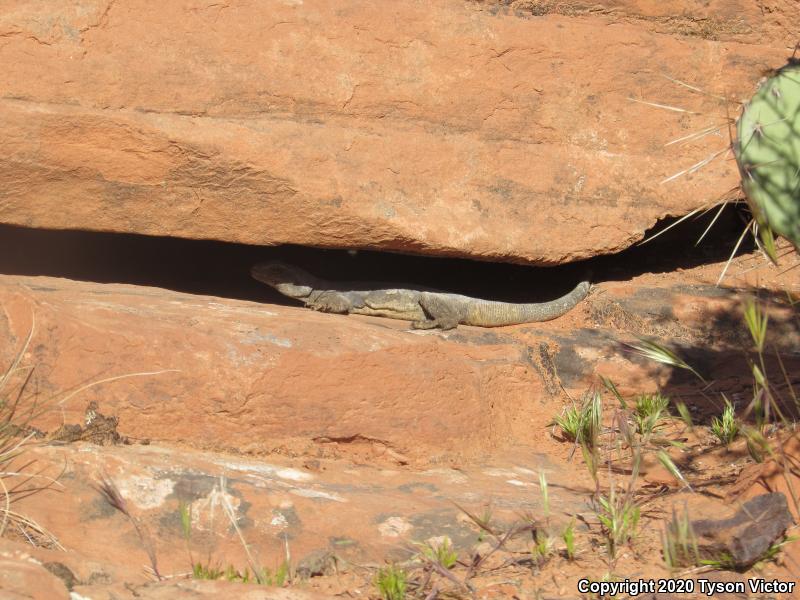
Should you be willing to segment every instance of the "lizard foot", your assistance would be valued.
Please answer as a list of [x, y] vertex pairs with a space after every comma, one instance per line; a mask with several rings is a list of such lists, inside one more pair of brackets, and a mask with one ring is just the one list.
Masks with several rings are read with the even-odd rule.
[[448, 320], [436, 319], [429, 319], [427, 320], [412, 321], [412, 328], [415, 329], [423, 330], [439, 328], [443, 330], [448, 330], [456, 328], [459, 322], [452, 322]]
[[329, 293], [327, 292], [319, 295], [315, 300], [305, 302], [307, 307], [317, 311], [330, 313], [347, 314], [352, 306], [352, 304], [348, 298], [342, 294], [336, 293]]

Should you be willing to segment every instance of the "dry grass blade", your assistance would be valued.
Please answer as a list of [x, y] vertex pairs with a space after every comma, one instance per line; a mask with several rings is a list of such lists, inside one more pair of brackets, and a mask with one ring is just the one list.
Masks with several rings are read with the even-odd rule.
[[751, 219], [744, 229], [732, 251], [716, 283], [716, 287], [720, 285], [733, 259], [741, 245], [743, 241], [745, 236], [755, 221]]
[[537, 525], [529, 524], [511, 526], [502, 536], [494, 536], [496, 541], [493, 547], [488, 552], [474, 560], [470, 566], [467, 575], [465, 579], [467, 580], [476, 574], [478, 568], [490, 557], [498, 551], [505, 547], [509, 540], [522, 533], [535, 531]]
[[[736, 273], [739, 277], [755, 270], [760, 269], [770, 263], [775, 264], [767, 255], [763, 262], [757, 262], [753, 265], [747, 268], [741, 270]], [[795, 252], [794, 248], [789, 248], [782, 253], [776, 256], [776, 262]], [[800, 266], [800, 261], [798, 263], [787, 269], [781, 272], [777, 273], [776, 278], [782, 275], [786, 272], [796, 267]]]
[[708, 211], [712, 207], [701, 206], [691, 211], [657, 233], [650, 237], [639, 242], [637, 245], [643, 245], [657, 238], [683, 222], [697, 215], [701, 215]]
[[484, 518], [479, 517], [466, 509], [454, 501], [451, 501], [453, 505], [471, 520], [478, 528], [494, 537], [498, 537], [499, 533], [490, 526], [491, 519], [491, 515]]
[[144, 525], [129, 510], [126, 501], [117, 487], [109, 477], [105, 476], [101, 476], [99, 483], [94, 488], [100, 493], [109, 505], [127, 517], [133, 526], [142, 545], [147, 553], [152, 571], [159, 580], [163, 579], [158, 568], [156, 554], [149, 533]]
[[22, 347], [15, 357], [15, 359], [0, 379], [0, 391], [2, 391], [12, 374], [16, 372], [22, 359], [28, 348], [34, 334], [35, 326], [35, 315], [32, 315], [31, 327], [28, 335]]
[[3, 437], [7, 436], [8, 439], [4, 439], [0, 440], [0, 464], [4, 465], [9, 463], [21, 453], [24, 447], [36, 434], [32, 432], [17, 441], [12, 440], [11, 436], [13, 432], [9, 431], [7, 432], [2, 432]]
[[776, 358], [782, 373], [786, 386], [788, 389], [793, 401], [797, 407], [800, 407], [800, 401], [794, 389], [794, 386], [789, 376], [779, 352], [777, 348], [773, 346], [773, 352]]
[[701, 130], [676, 139], [666, 143], [663, 147], [667, 147], [676, 144], [683, 143], [687, 143], [701, 139], [706, 136], [721, 131], [727, 124], [722, 125], [711, 125]]
[[[799, 267], [800, 267], [800, 262], [799, 262], [795, 264], [778, 273], [778, 276], [781, 276]], [[791, 251], [786, 253], [787, 254], [793, 253]]]
[[626, 402], [618, 390], [614, 382], [610, 378], [600, 375], [601, 381], [605, 388], [611, 392], [615, 397], [623, 409], [627, 409], [628, 407]]
[[706, 91], [682, 81], [671, 77], [665, 74], [662, 74], [663, 77], [670, 81], [697, 93], [726, 102], [726, 103], [730, 101], [727, 98], [706, 92]]
[[2, 487], [3, 495], [5, 499], [5, 505], [2, 511], [2, 522], [0, 525], [0, 537], [2, 537], [5, 532], [9, 517], [9, 513], [11, 512], [11, 497], [9, 492], [4, 482], [2, 477], [0, 477], [0, 487]]
[[[48, 467], [44, 467], [35, 473], [26, 472], [28, 468], [37, 462], [36, 460], [31, 460], [12, 471], [6, 471], [1, 474], [4, 477], [19, 477], [23, 479], [20, 482], [10, 488], [9, 493], [16, 500], [21, 500], [35, 493], [57, 486], [65, 487], [58, 481], [66, 470], [66, 464], [62, 467], [62, 471], [55, 477], [41, 474]], [[28, 485], [32, 480], [44, 479], [47, 483], [43, 485], [38, 485], [34, 487]]]
[[104, 476], [102, 476], [99, 483], [96, 488], [103, 496], [107, 503], [116, 510], [131, 518], [133, 517], [129, 512], [124, 498], [116, 486], [111, 480]]
[[120, 375], [92, 382], [73, 391], [56, 403], [56, 405], [61, 405], [81, 392], [91, 388], [102, 384], [116, 381], [128, 378], [146, 376], [151, 376], [174, 372], [181, 372], [177, 369], [168, 369], [157, 371], [132, 373]]
[[730, 150], [730, 146], [726, 146], [723, 148], [714, 152], [705, 158], [691, 166], [661, 181], [660, 183], [664, 184], [674, 180], [684, 175], [693, 173], [700, 169], [714, 160], [714, 159]]
[[[19, 514], [12, 510], [8, 512], [8, 519], [9, 523], [16, 526], [18, 533], [25, 537], [30, 544], [37, 547], [43, 547], [65, 551], [67, 550], [61, 545], [56, 536], [49, 532], [32, 518]], [[32, 539], [33, 534], [38, 539]]]
[[245, 539], [238, 524], [238, 520], [236, 517], [235, 512], [227, 496], [225, 479], [222, 475], [220, 478], [220, 496], [222, 500], [222, 505], [231, 524], [236, 532], [241, 544], [245, 551], [249, 565], [258, 583], [263, 585], [267, 583], [264, 579], [263, 575], [250, 551], [249, 545]]
[[717, 221], [720, 216], [725, 208], [729, 204], [726, 202], [720, 203], [720, 207], [710, 223], [695, 243], [695, 247], [699, 245]]
[[[12, 463], [24, 452], [25, 447], [32, 443], [35, 436], [34, 432], [25, 433], [25, 427], [36, 411], [36, 401], [32, 403], [28, 410], [21, 410], [24, 392], [31, 379], [33, 368], [20, 366], [25, 354], [30, 346], [35, 330], [35, 315], [32, 315], [30, 329], [24, 342], [9, 366], [0, 378], [0, 440], [0, 493], [2, 497], [0, 509], [0, 537], [4, 536], [10, 524], [16, 526], [18, 533], [32, 544], [37, 546], [37, 540], [42, 540], [47, 546], [63, 550], [57, 539], [33, 520], [12, 510], [12, 503], [51, 486], [56, 481], [51, 478], [41, 475], [41, 471], [32, 474], [25, 471], [37, 461], [30, 460], [11, 468]], [[25, 373], [24, 377], [16, 384], [16, 389], [9, 393], [6, 388], [18, 373]], [[49, 484], [30, 486], [30, 482], [39, 478], [49, 479]], [[7, 481], [12, 478], [20, 478], [12, 485], [8, 485]]]
[[639, 103], [658, 108], [676, 112], [699, 115], [700, 113], [677, 107], [647, 101], [641, 100], [634, 98], [628, 97], [628, 100], [634, 102]]

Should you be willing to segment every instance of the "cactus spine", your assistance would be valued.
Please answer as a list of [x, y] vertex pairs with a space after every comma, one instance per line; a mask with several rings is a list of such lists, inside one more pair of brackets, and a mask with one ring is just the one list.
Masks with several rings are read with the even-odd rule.
[[737, 138], [734, 149], [748, 203], [759, 225], [766, 233], [770, 230], [788, 239], [800, 251], [800, 63], [793, 61], [762, 83], [752, 98], [746, 105], [737, 124]]

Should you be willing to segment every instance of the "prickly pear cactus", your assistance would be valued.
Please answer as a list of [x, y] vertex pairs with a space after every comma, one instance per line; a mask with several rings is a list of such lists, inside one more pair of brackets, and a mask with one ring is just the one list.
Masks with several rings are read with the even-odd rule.
[[762, 84], [746, 106], [737, 124], [737, 138], [734, 148], [748, 202], [760, 226], [788, 238], [800, 251], [800, 64], [796, 61], [784, 67]]

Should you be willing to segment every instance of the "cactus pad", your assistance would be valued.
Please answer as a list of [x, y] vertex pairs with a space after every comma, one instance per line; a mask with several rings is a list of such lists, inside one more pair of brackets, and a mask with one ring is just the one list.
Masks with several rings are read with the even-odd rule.
[[734, 148], [748, 202], [759, 224], [790, 240], [796, 248], [800, 250], [800, 66], [795, 62], [779, 70], [775, 75], [764, 81], [746, 106], [737, 124], [737, 140]]

